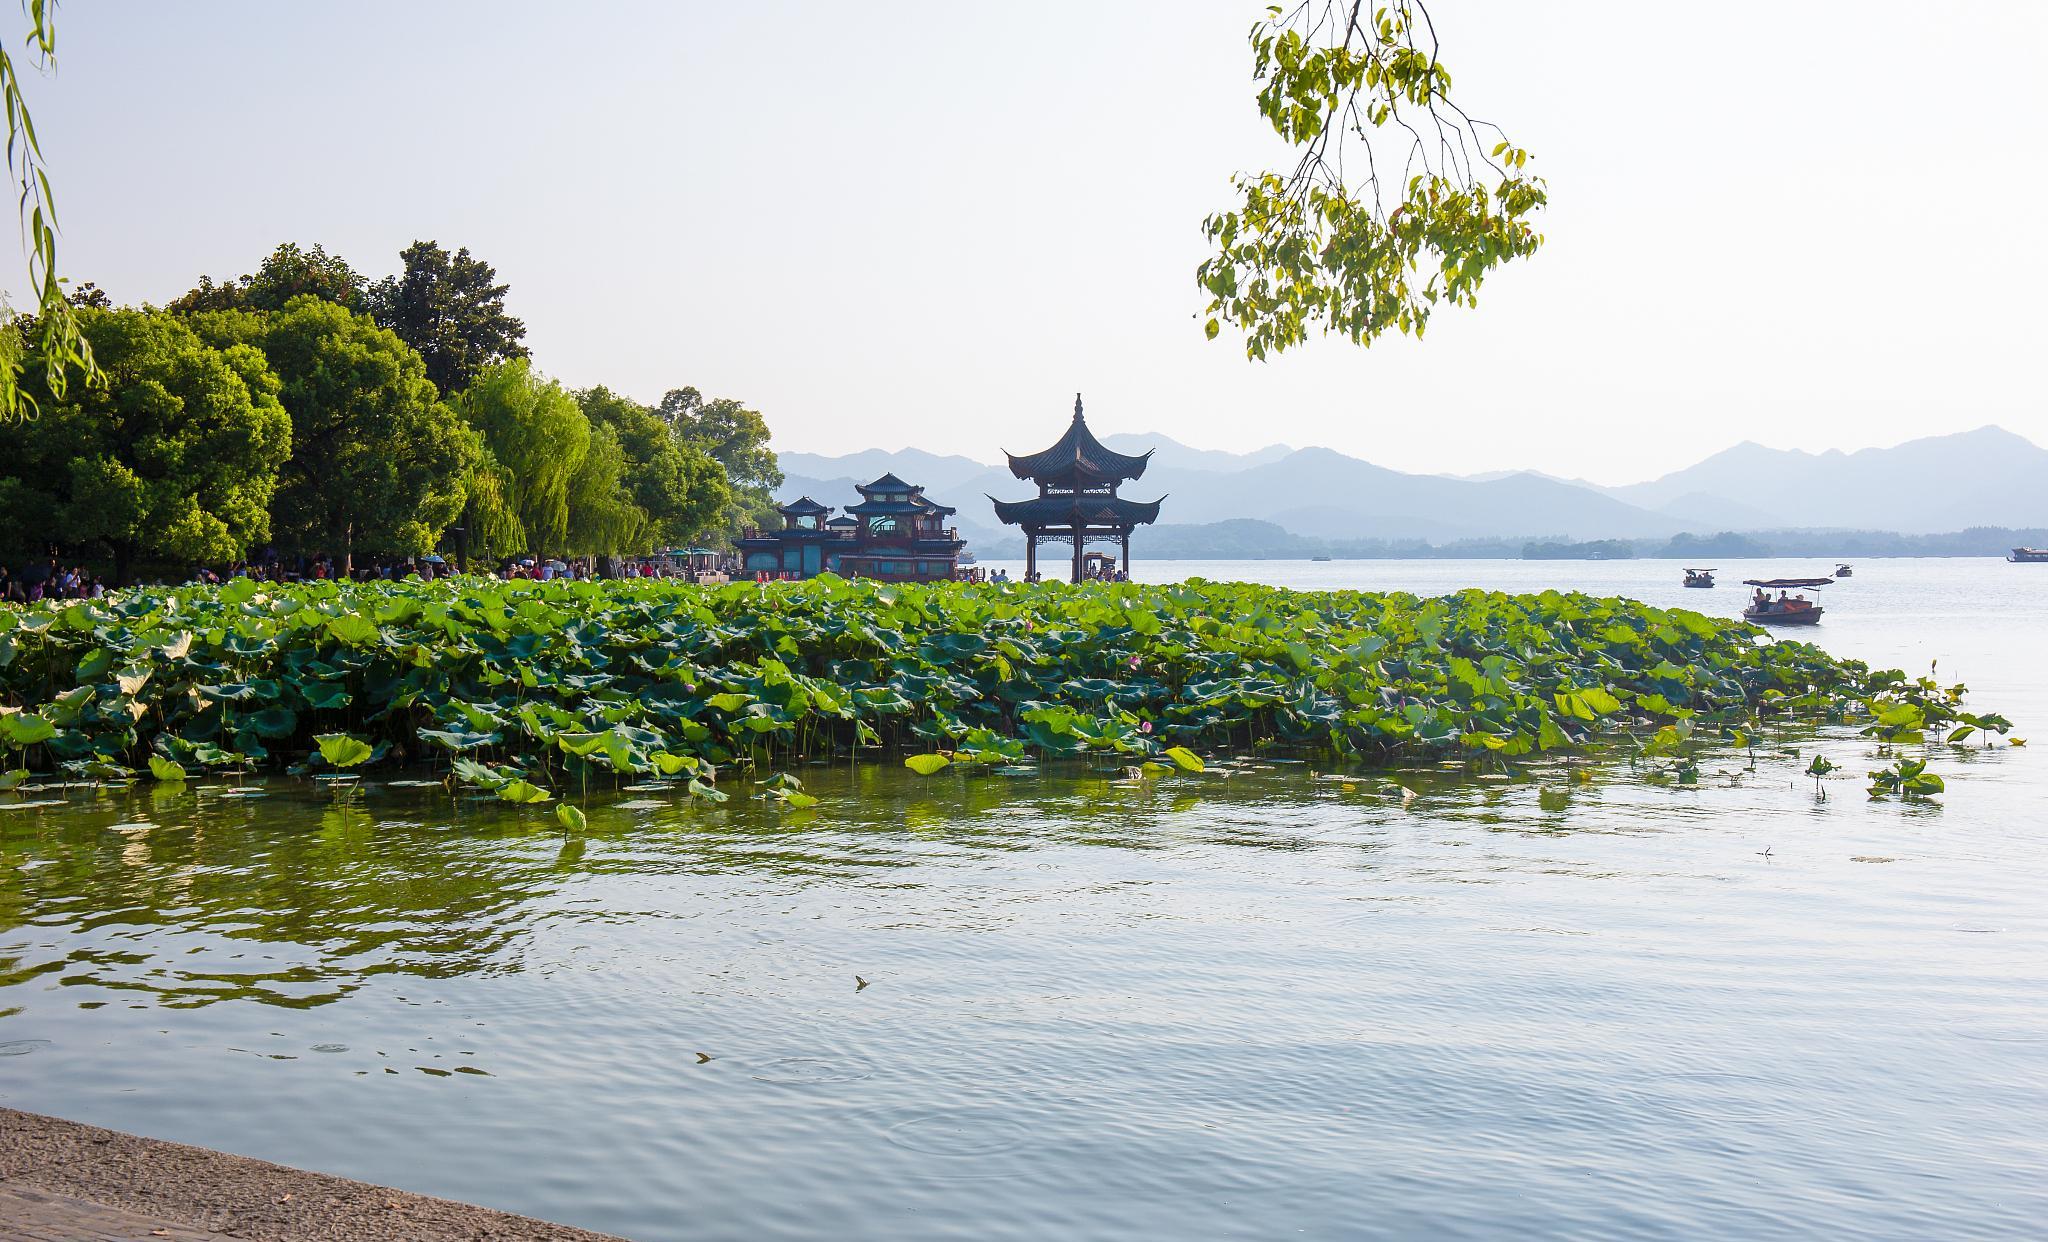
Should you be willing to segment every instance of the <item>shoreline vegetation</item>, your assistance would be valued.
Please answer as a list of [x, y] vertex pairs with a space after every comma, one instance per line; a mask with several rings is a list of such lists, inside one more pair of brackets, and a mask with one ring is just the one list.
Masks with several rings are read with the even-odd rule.
[[[1745, 623], [1586, 594], [1306, 592], [1236, 583], [1038, 585], [886, 584], [826, 576], [811, 581], [702, 587], [670, 582], [502, 582], [484, 578], [145, 588], [0, 614], [0, 786], [33, 795], [35, 770], [86, 781], [165, 780], [264, 768], [346, 783], [371, 764], [419, 770], [510, 802], [536, 802], [660, 780], [710, 802], [743, 795], [811, 806], [794, 769], [811, 759], [891, 757], [926, 775], [951, 766], [1003, 768], [1061, 756], [1095, 756], [1152, 777], [1241, 754], [1302, 756], [1346, 765], [1461, 760], [1495, 771], [1553, 752], [1619, 755], [1684, 784], [1698, 781], [1698, 753], [1709, 745], [1757, 748], [1788, 726], [1851, 725], [1889, 748], [1990, 739], [2010, 722], [1963, 709], [1964, 690], [1834, 657], [1806, 642], [1774, 641]], [[1913, 783], [1902, 795], [1939, 791], [1923, 760]]]
[[0, 338], [30, 363], [21, 390], [34, 416], [0, 421], [0, 563], [38, 576], [55, 564], [83, 569], [115, 588], [148, 579], [185, 580], [201, 567], [325, 563], [345, 573], [439, 554], [450, 562], [642, 556], [703, 543], [722, 544], [774, 515], [770, 492], [781, 480], [764, 415], [740, 401], [681, 385], [646, 403], [600, 385], [571, 390], [535, 368], [492, 266], [463, 249], [420, 240], [399, 253], [400, 270], [374, 282], [319, 246], [280, 245], [253, 274], [200, 285], [165, 306], [118, 306], [96, 285], [79, 286], [66, 313], [97, 361], [92, 377], [37, 351], [42, 329], [33, 318], [15, 317]]
[[[1326, 556], [1334, 560], [1481, 559], [1550, 559], [1575, 560], [1720, 558], [1724, 560], [1811, 557], [1818, 559], [1871, 559], [1883, 557], [2005, 557], [2014, 546], [2048, 546], [2048, 528], [1977, 527], [1934, 535], [1858, 529], [1779, 529], [1656, 538], [1577, 540], [1551, 537], [1499, 536], [1432, 542], [1423, 539], [1335, 538], [1301, 535], [1263, 519], [1241, 518], [1207, 523], [1164, 523], [1147, 528], [1140, 550], [1144, 560], [1289, 560]], [[982, 561], [1022, 560], [1022, 542], [986, 536], [974, 540], [971, 547]]]

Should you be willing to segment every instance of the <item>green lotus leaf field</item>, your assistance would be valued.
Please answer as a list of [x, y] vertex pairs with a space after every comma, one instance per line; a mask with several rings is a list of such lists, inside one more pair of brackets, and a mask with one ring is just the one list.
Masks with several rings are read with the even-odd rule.
[[539, 800], [570, 782], [678, 780], [709, 797], [722, 770], [772, 771], [810, 759], [869, 754], [918, 758], [921, 773], [1081, 754], [1196, 773], [1207, 758], [1252, 751], [1364, 763], [1457, 759], [1504, 765], [1548, 751], [1617, 749], [1654, 759], [1796, 723], [1855, 725], [1883, 743], [1914, 743], [1953, 728], [2004, 731], [2004, 718], [1964, 711], [1962, 690], [1835, 658], [1808, 643], [1773, 641], [1743, 623], [1580, 594], [1302, 592], [1247, 584], [891, 585], [826, 577], [804, 582], [699, 587], [667, 582], [501, 583], [487, 579], [145, 589], [0, 613], [0, 769], [63, 770], [97, 779], [235, 768], [427, 767], [519, 800]]

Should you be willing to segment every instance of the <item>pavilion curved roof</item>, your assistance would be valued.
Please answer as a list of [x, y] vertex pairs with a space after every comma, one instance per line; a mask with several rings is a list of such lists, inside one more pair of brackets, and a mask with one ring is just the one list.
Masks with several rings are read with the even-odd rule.
[[869, 483], [856, 485], [856, 489], [865, 497], [877, 493], [903, 493], [922, 492], [922, 486], [909, 484], [891, 471]]
[[778, 506], [778, 511], [784, 514], [798, 516], [819, 515], [831, 512], [831, 508], [816, 501], [806, 494], [786, 504]]
[[938, 504], [919, 494], [906, 501], [868, 499], [846, 507], [846, 514], [860, 517], [893, 515], [897, 516], [935, 513], [943, 516], [957, 513], [955, 508]]
[[1119, 453], [1104, 446], [1095, 438], [1085, 422], [1080, 394], [1077, 393], [1072, 422], [1060, 439], [1048, 449], [1025, 455], [1005, 453], [1010, 470], [1017, 478], [1057, 483], [1081, 477], [1103, 482], [1136, 479], [1143, 474], [1151, 454], [1131, 455]]
[[1132, 526], [1156, 522], [1164, 497], [1148, 502], [1106, 495], [1083, 494], [1043, 497], [1011, 502], [990, 497], [999, 520], [1006, 524], [1030, 526]]

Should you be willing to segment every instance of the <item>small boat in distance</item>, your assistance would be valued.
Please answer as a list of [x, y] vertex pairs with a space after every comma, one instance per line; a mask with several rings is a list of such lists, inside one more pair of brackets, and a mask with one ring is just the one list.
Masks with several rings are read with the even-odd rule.
[[1715, 581], [1713, 577], [1714, 569], [1710, 568], [1699, 569], [1691, 568], [1685, 568], [1683, 586], [1690, 588], [1711, 588], [1715, 586]]
[[2048, 563], [2048, 549], [2028, 547], [2014, 547], [2008, 559], [2011, 563]]
[[1838, 579], [1848, 578], [1853, 576], [1853, 567], [1847, 563], [1839, 564], [1833, 576]]
[[1328, 555], [1317, 555], [1310, 558], [1313, 562], [1328, 562], [1332, 560], [1332, 557]]

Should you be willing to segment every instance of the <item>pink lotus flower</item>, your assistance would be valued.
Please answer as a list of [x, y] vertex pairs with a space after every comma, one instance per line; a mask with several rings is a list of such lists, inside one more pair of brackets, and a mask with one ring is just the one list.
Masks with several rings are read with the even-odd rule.
[[1140, 733], [1148, 734], [1152, 732], [1153, 727], [1151, 721], [1142, 721], [1139, 726]]

